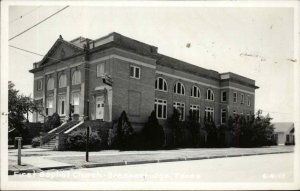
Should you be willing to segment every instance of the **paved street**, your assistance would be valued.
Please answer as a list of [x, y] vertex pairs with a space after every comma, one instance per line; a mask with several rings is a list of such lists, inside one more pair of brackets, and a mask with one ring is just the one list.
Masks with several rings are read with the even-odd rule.
[[284, 154], [263, 155], [213, 159], [193, 161], [172, 162], [135, 165], [92, 168], [75, 169], [62, 171], [54, 170], [46, 171], [39, 173], [23, 175], [19, 175], [9, 176], [9, 181], [32, 181], [36, 180], [41, 181], [90, 181], [94, 182], [109, 181], [120, 181], [143, 182], [155, 181], [162, 182], [168, 181], [183, 182], [268, 182], [280, 182], [285, 183], [293, 181], [293, 153], [288, 153]]
[[[90, 153], [90, 162], [86, 163], [85, 160], [85, 152], [65, 151], [52, 151], [44, 149], [34, 148], [36, 149], [22, 149], [22, 163], [33, 166], [37, 168], [48, 169], [55, 167], [77, 166], [88, 165], [102, 165], [106, 166], [110, 164], [117, 165], [128, 163], [128, 164], [133, 163], [147, 161], [151, 162], [175, 160], [182, 160], [201, 159], [219, 157], [248, 155], [252, 155], [287, 152], [293, 152], [294, 147], [290, 146], [271, 146], [273, 147], [250, 148], [206, 148], [184, 149], [167, 150], [147, 151], [127, 151], [109, 150]], [[12, 150], [9, 150], [9, 157], [10, 165], [16, 164], [17, 156], [16, 149]]]

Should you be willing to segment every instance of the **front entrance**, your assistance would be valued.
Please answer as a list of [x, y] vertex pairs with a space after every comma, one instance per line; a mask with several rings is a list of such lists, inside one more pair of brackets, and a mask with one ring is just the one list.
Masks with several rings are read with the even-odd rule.
[[100, 96], [96, 97], [96, 119], [100, 119], [103, 120], [104, 118], [104, 98], [103, 96]]

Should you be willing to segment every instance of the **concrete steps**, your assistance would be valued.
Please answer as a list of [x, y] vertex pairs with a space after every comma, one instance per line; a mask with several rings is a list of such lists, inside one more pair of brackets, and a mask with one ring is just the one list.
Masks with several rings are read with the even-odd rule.
[[50, 141], [45, 144], [42, 145], [41, 148], [54, 150], [56, 146], [56, 137], [54, 137], [54, 138], [50, 140]]

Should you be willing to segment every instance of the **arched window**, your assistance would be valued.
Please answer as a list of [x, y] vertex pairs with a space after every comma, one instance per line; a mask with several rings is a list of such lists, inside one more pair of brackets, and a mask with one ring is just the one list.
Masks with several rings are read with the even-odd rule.
[[72, 85], [80, 84], [81, 82], [81, 75], [80, 71], [76, 70], [73, 74], [72, 79]]
[[64, 74], [62, 74], [59, 79], [59, 88], [61, 88], [66, 87], [67, 81], [66, 75]]
[[54, 79], [52, 77], [48, 79], [47, 86], [47, 90], [53, 90], [54, 88]]
[[183, 94], [185, 94], [185, 90], [184, 86], [181, 82], [177, 82], [174, 87], [174, 93], [179, 94], [185, 95]]
[[193, 97], [200, 98], [201, 96], [200, 89], [196, 86], [192, 86], [191, 91], [191, 97]]
[[158, 77], [155, 82], [155, 89], [158, 90], [167, 91], [167, 85], [166, 80], [160, 77]]
[[206, 93], [206, 99], [209, 100], [213, 101], [214, 99], [214, 94], [212, 90], [210, 89], [208, 89]]

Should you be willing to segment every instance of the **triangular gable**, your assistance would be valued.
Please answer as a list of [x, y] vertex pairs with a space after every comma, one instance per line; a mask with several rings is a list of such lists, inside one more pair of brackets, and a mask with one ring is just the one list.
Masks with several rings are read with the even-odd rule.
[[45, 65], [48, 63], [51, 63], [69, 57], [73, 55], [75, 55], [84, 51], [82, 48], [75, 45], [60, 38], [58, 39], [57, 39], [53, 46], [50, 49], [41, 61], [39, 62], [40, 66]]

